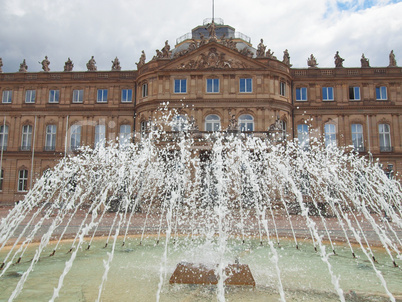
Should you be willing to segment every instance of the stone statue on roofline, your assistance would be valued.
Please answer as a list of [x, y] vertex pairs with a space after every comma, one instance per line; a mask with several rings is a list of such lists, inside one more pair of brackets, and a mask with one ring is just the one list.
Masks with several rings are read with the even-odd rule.
[[73, 69], [74, 65], [69, 56], [68, 59], [65, 63], [64, 70], [66, 72], [71, 72]]
[[288, 51], [287, 49], [284, 51], [283, 60], [282, 62], [290, 67], [291, 66], [293, 66], [290, 63], [290, 56]]
[[44, 72], [48, 72], [50, 71], [49, 64], [50, 66], [50, 61], [49, 61], [47, 56], [46, 55], [44, 60], [41, 61], [43, 62], [37, 62], [42, 65], [42, 68]]
[[259, 45], [258, 45], [256, 54], [257, 58], [264, 57], [265, 55], [266, 46], [263, 43], [263, 39], [261, 39]]
[[144, 50], [142, 50], [141, 55], [139, 59], [139, 61], [140, 62], [136, 63], [137, 67], [137, 69], [141, 67], [145, 64], [146, 56]]
[[395, 54], [394, 53], [392, 49], [389, 55], [389, 66], [387, 67], [397, 67], [397, 63], [395, 58]]
[[96, 64], [96, 60], [95, 62], [94, 57], [93, 55], [86, 65], [87, 66], [87, 70], [90, 71], [96, 71], [97, 69]]
[[316, 59], [312, 53], [308, 59], [307, 58], [307, 63], [310, 69], [311, 68], [317, 68], [317, 66], [318, 64]]
[[343, 67], [343, 63], [344, 59], [340, 57], [339, 52], [340, 51], [337, 51], [334, 57], [335, 61], [335, 67], [337, 68], [341, 68]]
[[2, 70], [3, 62], [1, 57], [0, 60], [0, 73], [4, 72]]
[[209, 41], [215, 41], [215, 42], [217, 41], [216, 30], [216, 26], [214, 22], [214, 20], [212, 20], [212, 22], [208, 25], [207, 29], [209, 33]]
[[19, 72], [27, 72], [28, 68], [27, 63], [26, 65], [26, 60], [24, 59], [22, 63], [20, 65]]
[[274, 57], [274, 52], [271, 52], [271, 49], [267, 49], [269, 50], [267, 51], [265, 56], [268, 58], [272, 59], [276, 59], [275, 55]]
[[369, 59], [366, 58], [363, 52], [361, 59], [361, 68], [368, 68], [370, 67], [369, 63]]
[[165, 58], [170, 58], [171, 55], [170, 46], [168, 43], [168, 40], [165, 41], [165, 45], [162, 49], [162, 57]]
[[118, 58], [117, 57], [112, 61], [110, 62], [112, 62], [112, 66], [111, 70], [114, 71], [120, 71], [121, 69], [120, 63]]

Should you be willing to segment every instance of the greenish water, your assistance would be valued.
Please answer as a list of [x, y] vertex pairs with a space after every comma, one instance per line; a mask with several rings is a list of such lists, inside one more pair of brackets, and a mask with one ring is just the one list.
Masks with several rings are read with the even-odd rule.
[[[169, 279], [177, 264], [182, 261], [197, 263], [214, 264], [218, 253], [215, 243], [195, 242], [179, 239], [175, 245], [170, 243], [168, 247], [168, 256], [166, 266], [161, 265], [165, 246], [162, 241], [159, 245], [155, 245], [155, 239], [146, 239], [140, 246], [137, 238], [126, 240], [125, 247], [118, 239], [108, 275], [101, 297], [101, 301], [155, 301], [159, 283], [161, 266], [164, 270], [164, 279], [161, 294], [161, 301], [216, 301], [216, 286], [184, 285], [169, 285]], [[278, 264], [281, 274], [282, 283], [287, 301], [339, 301], [326, 265], [308, 242], [301, 242], [299, 251], [295, 248], [293, 242], [284, 240], [276, 248], [279, 257]], [[232, 264], [237, 257], [243, 263], [248, 264], [256, 282], [256, 288], [230, 286], [226, 288], [225, 297], [227, 301], [278, 301], [280, 297], [278, 290], [278, 278], [269, 245], [260, 246], [258, 241], [248, 241], [244, 243], [232, 241], [228, 244], [224, 262]], [[358, 257], [354, 260], [349, 248], [338, 244], [336, 248], [337, 254], [328, 257], [334, 274], [340, 278], [339, 282], [347, 301], [390, 301], [371, 264], [359, 249], [354, 250]], [[87, 243], [80, 249], [70, 271], [65, 278], [58, 301], [94, 301], [98, 298], [99, 289], [105, 269], [104, 263], [112, 249], [111, 240], [105, 249], [105, 239], [96, 239], [90, 249], [86, 251]], [[46, 301], [50, 299], [71, 254], [67, 254], [71, 244], [66, 242], [59, 246], [55, 256], [48, 257], [54, 246], [49, 245], [27, 280], [21, 293], [14, 301]], [[25, 254], [20, 264], [11, 266], [0, 280], [0, 301], [7, 301], [20, 279], [21, 274], [26, 271], [37, 247], [33, 245]], [[376, 265], [386, 280], [388, 289], [398, 300], [402, 295], [402, 272], [400, 268], [395, 268], [387, 255], [381, 250], [373, 250], [378, 261]], [[7, 251], [3, 249], [0, 253], [0, 260], [4, 259]]]

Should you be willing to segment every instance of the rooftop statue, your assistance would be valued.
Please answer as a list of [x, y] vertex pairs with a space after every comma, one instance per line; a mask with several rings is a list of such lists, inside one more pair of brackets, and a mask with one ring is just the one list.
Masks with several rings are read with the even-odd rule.
[[291, 66], [293, 66], [290, 63], [290, 56], [288, 51], [287, 49], [284, 51], [283, 60], [282, 62], [290, 67]]
[[162, 49], [162, 57], [165, 58], [170, 58], [171, 55], [170, 46], [168, 43], [168, 40], [165, 41], [165, 45]]
[[263, 39], [261, 39], [259, 44], [257, 50], [256, 54], [257, 58], [262, 57], [266, 56], [265, 55], [266, 46], [263, 43]]
[[94, 57], [93, 55], [86, 65], [87, 66], [87, 70], [90, 71], [96, 71], [97, 69], [96, 64], [96, 60], [95, 62]]
[[[139, 61], [140, 62], [136, 63], [137, 67], [137, 69], [144, 65], [145, 64], [146, 56], [144, 50], [142, 50], [141, 55], [139, 59]], [[159, 51], [158, 49], [157, 51]]]
[[121, 70], [120, 63], [117, 57], [112, 61], [111, 60], [112, 64], [112, 69], [110, 70], [115, 71], [119, 71]]
[[365, 56], [363, 52], [361, 59], [361, 68], [368, 68], [370, 67], [369, 62], [369, 61]]
[[340, 51], [337, 51], [334, 57], [335, 61], [335, 66], [336, 68], [340, 68], [343, 67], [343, 63], [344, 59], [340, 57], [339, 52]]
[[42, 68], [44, 72], [48, 72], [50, 71], [49, 64], [50, 66], [50, 61], [49, 61], [47, 56], [46, 55], [44, 60], [41, 61], [43, 62], [37, 62], [42, 65]]
[[162, 52], [158, 49], [156, 49], [156, 54], [153, 58], [152, 60], [158, 59], [163, 57], [163, 56]]
[[238, 130], [238, 125], [235, 115], [232, 115], [232, 116], [229, 121], [229, 125], [227, 130], [229, 131], [233, 131]]
[[200, 47], [205, 44], [207, 43], [207, 42], [204, 35], [202, 33], [198, 34], [200, 35], [200, 40], [199, 47]]
[[67, 72], [71, 72], [73, 69], [74, 65], [70, 58], [67, 58], [69, 59], [65, 62], [64, 71]]
[[2, 71], [2, 67], [3, 65], [2, 58], [0, 58], [0, 74]]
[[394, 53], [392, 49], [389, 55], [389, 66], [387, 67], [397, 67], [397, 63], [395, 58], [395, 54]]
[[215, 41], [215, 42], [217, 41], [216, 30], [216, 26], [213, 20], [212, 21], [208, 26], [207, 29], [209, 33], [209, 41]]
[[19, 72], [27, 72], [28, 68], [27, 63], [26, 65], [26, 60], [24, 59], [22, 63], [20, 65]]
[[254, 52], [250, 51], [248, 47], [244, 47], [240, 52], [241, 54], [246, 56], [250, 58], [252, 58], [254, 54], [252, 53]]
[[310, 69], [311, 68], [317, 68], [317, 66], [318, 64], [316, 59], [312, 53], [310, 56], [311, 57], [307, 59], [307, 63]]
[[265, 56], [268, 58], [273, 59], [278, 59], [273, 55], [274, 53], [275, 52], [271, 52], [271, 49], [267, 49], [269, 50], [267, 51]]

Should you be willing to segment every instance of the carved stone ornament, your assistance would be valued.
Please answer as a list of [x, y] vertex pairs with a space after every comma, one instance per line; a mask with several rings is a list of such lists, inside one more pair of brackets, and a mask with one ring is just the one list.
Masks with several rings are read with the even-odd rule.
[[3, 62], [1, 57], [0, 60], [0, 73], [4, 72], [2, 70]]
[[141, 57], [140, 55], [139, 61], [140, 62], [136, 63], [137, 67], [137, 69], [144, 65], [145, 64], [146, 56], [144, 50], [142, 50]]
[[94, 57], [93, 55], [86, 65], [87, 66], [87, 70], [90, 71], [96, 71], [97, 69], [96, 64], [96, 60], [95, 62]]
[[120, 71], [121, 69], [120, 62], [118, 58], [117, 57], [112, 61], [110, 62], [112, 62], [112, 66], [111, 70], [114, 71]]
[[44, 72], [48, 72], [50, 71], [49, 64], [50, 66], [50, 61], [49, 61], [47, 56], [46, 55], [44, 60], [41, 61], [43, 62], [37, 62], [42, 65], [42, 68]]
[[316, 59], [312, 53], [310, 56], [311, 57], [307, 59], [307, 63], [310, 69], [311, 68], [317, 68], [317, 66], [318, 64]]
[[26, 65], [26, 60], [24, 59], [22, 63], [20, 65], [19, 72], [27, 72], [28, 68], [27, 63]]
[[397, 67], [397, 63], [395, 58], [395, 54], [394, 53], [392, 49], [389, 55], [389, 66], [387, 67]]
[[69, 59], [65, 62], [64, 69], [65, 72], [71, 72], [73, 69], [74, 65], [70, 58], [67, 58]]
[[283, 56], [283, 60], [282, 62], [290, 67], [291, 66], [293, 66], [290, 63], [290, 56], [288, 51], [287, 48], [284, 52]]
[[234, 59], [226, 59], [226, 54], [222, 52], [218, 53], [216, 47], [211, 47], [206, 55], [206, 53], [202, 53], [194, 59], [182, 63], [176, 68], [181, 69], [202, 69], [215, 68], [219, 69], [230, 68], [246, 68], [246, 65], [242, 62], [238, 60]]
[[370, 67], [369, 62], [369, 61], [365, 56], [363, 52], [361, 59], [361, 68], [368, 68]]
[[339, 52], [340, 51], [337, 51], [334, 57], [335, 62], [334, 60], [335, 66], [337, 68], [341, 68], [343, 67], [343, 63], [344, 59], [340, 57]]
[[229, 124], [227, 130], [230, 131], [234, 131], [239, 129], [238, 125], [235, 115], [232, 115], [229, 121]]
[[263, 43], [263, 39], [261, 39], [259, 45], [258, 45], [256, 54], [257, 58], [264, 57], [265, 55], [266, 46]]

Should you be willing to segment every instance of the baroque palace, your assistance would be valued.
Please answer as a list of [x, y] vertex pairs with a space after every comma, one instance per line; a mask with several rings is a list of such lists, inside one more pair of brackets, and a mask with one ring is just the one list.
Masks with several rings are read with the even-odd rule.
[[334, 68], [318, 68], [316, 59], [311, 55], [305, 68], [291, 68], [289, 52], [284, 50], [283, 57], [277, 58], [261, 41], [257, 48], [253, 48], [249, 37], [239, 33], [219, 19], [209, 20], [178, 39], [176, 45], [172, 50], [167, 40], [162, 50], [156, 50], [156, 55], [147, 62], [143, 51], [137, 65], [137, 70], [121, 70], [119, 60], [113, 60], [111, 71], [97, 71], [94, 56], [89, 60], [86, 71], [73, 71], [73, 62], [68, 58], [63, 71], [50, 71], [47, 56], [42, 62], [43, 72], [28, 72], [25, 60], [21, 63], [19, 71], [14, 73], [0, 73], [1, 106], [0, 127], [1, 172], [0, 187], [0, 205], [11, 204], [22, 199], [35, 181], [61, 158], [85, 145], [95, 147], [110, 140], [119, 138], [119, 144], [141, 139], [141, 134], [147, 131], [152, 120], [157, 116], [161, 103], [168, 103], [168, 107], [177, 109], [170, 131], [180, 131], [186, 121], [201, 134], [213, 131], [241, 131], [252, 135], [265, 137], [275, 130], [291, 140], [297, 139], [301, 148], [307, 149], [314, 136], [327, 145], [345, 146], [365, 156], [379, 159], [386, 173], [391, 177], [402, 170], [402, 68], [398, 67], [392, 50], [389, 56], [389, 67], [370, 67], [369, 60], [362, 55], [361, 66], [354, 68], [344, 68], [340, 54], [336, 51]]

